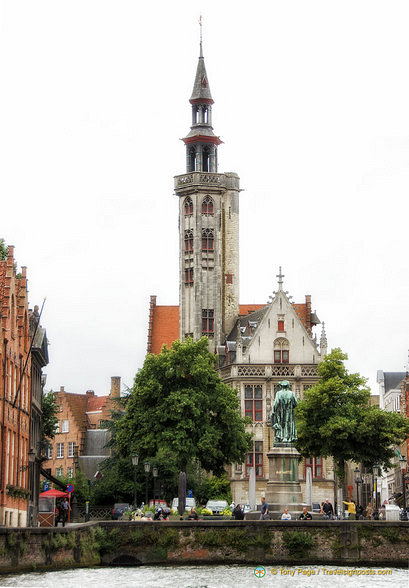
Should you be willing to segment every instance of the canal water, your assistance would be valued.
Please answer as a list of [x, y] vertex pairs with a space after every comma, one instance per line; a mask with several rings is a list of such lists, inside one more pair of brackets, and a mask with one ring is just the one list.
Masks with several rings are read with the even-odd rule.
[[85, 588], [97, 586], [104, 588], [118, 587], [177, 588], [246, 588], [275, 586], [290, 588], [326, 587], [330, 588], [343, 587], [376, 588], [380, 587], [391, 588], [409, 588], [409, 569], [385, 568], [357, 568], [322, 566], [302, 566], [298, 567], [246, 566], [232, 565], [228, 566], [182, 566], [160, 567], [154, 566], [102, 568], [84, 568], [61, 571], [33, 572], [25, 574], [0, 576], [0, 586], [18, 587]]

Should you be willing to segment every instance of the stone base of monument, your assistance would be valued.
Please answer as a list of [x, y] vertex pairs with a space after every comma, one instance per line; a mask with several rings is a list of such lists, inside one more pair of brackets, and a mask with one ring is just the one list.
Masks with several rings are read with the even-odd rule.
[[271, 452], [267, 454], [269, 462], [269, 479], [267, 483], [266, 496], [266, 501], [269, 505], [270, 517], [274, 519], [279, 518], [286, 507], [294, 519], [301, 513], [304, 506], [311, 507], [304, 502], [298, 475], [298, 463], [300, 455], [296, 449], [292, 446], [283, 444], [282, 446], [274, 446]]

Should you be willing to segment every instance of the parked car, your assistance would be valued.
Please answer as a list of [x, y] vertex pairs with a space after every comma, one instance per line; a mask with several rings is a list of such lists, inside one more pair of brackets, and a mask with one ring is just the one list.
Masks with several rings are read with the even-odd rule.
[[[195, 498], [191, 497], [186, 497], [186, 501], [185, 510], [189, 512], [191, 508], [196, 508], [196, 503]], [[177, 510], [178, 508], [178, 498], [174, 498], [172, 501], [172, 510]]]
[[313, 502], [312, 505], [312, 512], [315, 513], [321, 513], [321, 507], [319, 503]]
[[206, 509], [212, 511], [214, 516], [215, 515], [222, 513], [221, 512], [227, 508], [228, 508], [228, 504], [226, 500], [209, 500], [206, 504]]
[[244, 506], [243, 504], [243, 511], [245, 514], [251, 511], [251, 508], [249, 504], [245, 504]]
[[112, 520], [117, 520], [121, 519], [124, 513], [125, 512], [131, 510], [131, 506], [127, 503], [115, 503], [112, 512]]

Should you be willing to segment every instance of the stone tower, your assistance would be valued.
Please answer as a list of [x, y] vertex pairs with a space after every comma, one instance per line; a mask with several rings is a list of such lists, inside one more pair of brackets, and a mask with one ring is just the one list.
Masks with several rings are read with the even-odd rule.
[[218, 173], [218, 159], [217, 148], [223, 142], [213, 133], [212, 120], [212, 98], [200, 40], [200, 54], [191, 99], [192, 117], [191, 130], [183, 140], [186, 147], [186, 173], [174, 178], [175, 192], [179, 199], [179, 235], [180, 251], [179, 274], [179, 336], [182, 341], [189, 335], [196, 340], [204, 336], [209, 337], [209, 349], [213, 351], [219, 346], [235, 324], [239, 311], [239, 176], [234, 173]]

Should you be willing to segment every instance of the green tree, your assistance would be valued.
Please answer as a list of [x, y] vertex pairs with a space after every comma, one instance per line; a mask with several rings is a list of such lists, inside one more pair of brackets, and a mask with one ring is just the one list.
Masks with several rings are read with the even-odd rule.
[[53, 439], [55, 435], [56, 427], [58, 423], [57, 413], [58, 409], [55, 398], [54, 393], [52, 391], [43, 394], [42, 401], [41, 437], [42, 445], [43, 447], [46, 444], [48, 439]]
[[296, 445], [302, 456], [332, 456], [335, 463], [336, 473], [340, 480], [344, 480], [344, 467], [346, 461], [351, 460], [369, 467], [379, 463], [385, 470], [391, 467], [391, 459], [395, 453], [393, 445], [399, 445], [409, 434], [409, 425], [407, 420], [399, 414], [385, 411], [370, 405], [370, 391], [366, 383], [366, 379], [356, 373], [350, 374], [343, 363], [348, 356], [338, 348], [331, 351], [318, 366], [319, 382], [306, 392], [303, 400], [299, 402], [296, 411], [298, 439]]
[[209, 352], [207, 339], [203, 338], [195, 343], [190, 339], [184, 342], [176, 341], [170, 348], [164, 347], [159, 355], [148, 355], [142, 368], [136, 376], [127, 404], [126, 415], [117, 422], [116, 442], [122, 455], [129, 455], [136, 450], [142, 459], [159, 457], [176, 464], [179, 471], [185, 472], [191, 460], [199, 460], [202, 468], [219, 476], [224, 470], [224, 465], [243, 461], [246, 453], [251, 448], [252, 436], [244, 431], [246, 420], [241, 416], [237, 392], [223, 383], [215, 369], [215, 356]]
[[2, 238], [0, 238], [0, 261], [2, 260], [6, 260], [8, 256], [8, 247], [6, 244], [4, 239]]

